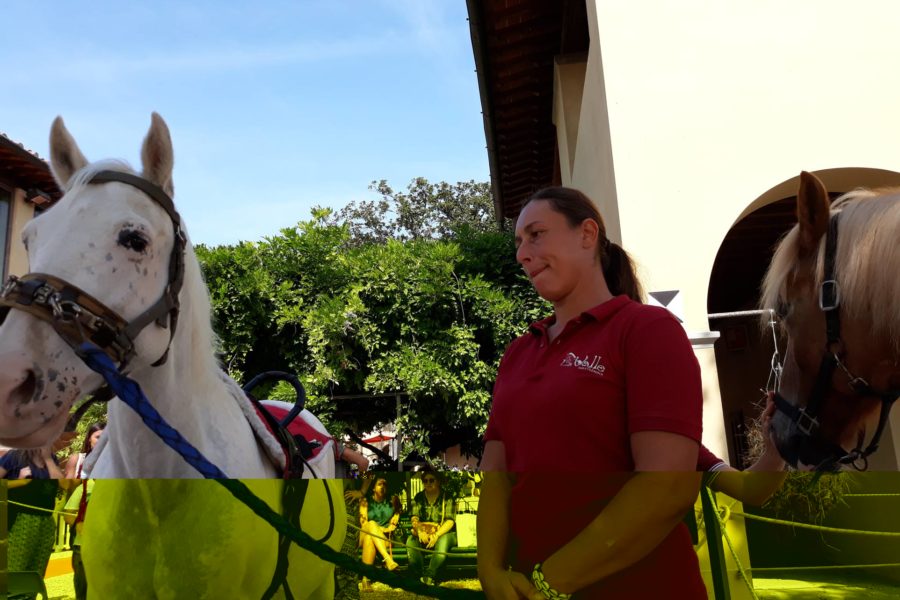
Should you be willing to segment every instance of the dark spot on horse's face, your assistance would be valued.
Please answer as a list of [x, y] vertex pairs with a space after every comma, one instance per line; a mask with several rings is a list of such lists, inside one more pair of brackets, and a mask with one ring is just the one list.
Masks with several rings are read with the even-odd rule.
[[91, 248], [95, 248], [96, 247], [95, 243], [91, 242], [90, 241], [88, 245], [90, 249]]
[[66, 385], [62, 382], [58, 382], [57, 385], [57, 390], [60, 392], [65, 392], [66, 390]]
[[52, 369], [48, 369], [48, 375], [47, 373], [48, 379], [49, 381], [53, 382], [58, 378], [59, 374], [60, 373], [56, 370], [51, 368]]
[[95, 273], [95, 272], [93, 268], [94, 267], [88, 266], [85, 270], [88, 274], [93, 276]]
[[148, 269], [145, 267], [143, 270], [142, 275], [146, 277], [148, 274]]
[[131, 282], [129, 282], [128, 285], [129, 290], [133, 290], [133, 283]]
[[112, 268], [112, 272], [114, 275], [117, 271], [117, 268], [115, 267]]
[[111, 253], [107, 253], [105, 257], [105, 259], [108, 263], [109, 262], [113, 260], [113, 256]]
[[60, 409], [63, 403], [61, 400], [58, 400], [54, 402], [55, 407]]

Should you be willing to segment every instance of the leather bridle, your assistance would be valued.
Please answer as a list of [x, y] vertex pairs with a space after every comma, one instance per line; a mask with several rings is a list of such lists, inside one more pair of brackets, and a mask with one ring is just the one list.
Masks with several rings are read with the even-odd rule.
[[158, 366], [166, 362], [177, 324], [180, 305], [179, 296], [183, 283], [186, 240], [179, 215], [170, 196], [158, 186], [136, 175], [112, 170], [101, 170], [94, 174], [85, 184], [123, 183], [139, 190], [148, 196], [167, 213], [173, 224], [174, 242], [169, 262], [168, 281], [162, 296], [150, 307], [131, 321], [126, 320], [94, 297], [61, 278], [41, 273], [30, 273], [20, 277], [10, 276], [0, 292], [0, 324], [10, 309], [21, 310], [50, 324], [63, 340], [79, 354], [78, 347], [85, 342], [93, 343], [119, 364], [119, 370], [124, 371], [135, 355], [134, 340], [152, 322], [163, 328], [170, 328], [170, 338], [164, 354], [152, 364]]
[[[790, 437], [803, 436], [802, 442], [819, 444], [831, 454], [814, 467], [816, 471], [830, 471], [839, 469], [841, 465], [848, 464], [861, 471], [868, 469], [868, 457], [878, 449], [879, 442], [888, 420], [891, 407], [900, 395], [900, 389], [881, 391], [875, 389], [863, 378], [855, 375], [845, 364], [845, 350], [840, 333], [840, 311], [841, 295], [835, 272], [835, 263], [838, 234], [839, 212], [830, 217], [828, 230], [826, 234], [823, 281], [819, 291], [819, 307], [824, 312], [826, 323], [826, 344], [817, 376], [805, 407], [799, 407], [787, 402], [777, 390], [774, 395], [775, 406], [789, 418], [799, 432]], [[849, 388], [859, 397], [878, 397], [881, 402], [879, 421], [871, 442], [863, 449], [863, 435], [859, 437], [856, 447], [848, 452], [838, 444], [826, 441], [821, 436], [818, 415], [824, 404], [827, 393], [832, 387], [832, 380], [835, 370], [840, 370], [847, 378]]]

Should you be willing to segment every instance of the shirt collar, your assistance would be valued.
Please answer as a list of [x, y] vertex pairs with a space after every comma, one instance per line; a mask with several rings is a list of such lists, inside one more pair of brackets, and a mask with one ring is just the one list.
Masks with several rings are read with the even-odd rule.
[[[629, 297], [625, 295], [618, 295], [586, 311], [582, 312], [579, 316], [584, 320], [602, 321], [614, 314], [631, 301]], [[536, 336], [545, 336], [549, 327], [555, 322], [555, 314], [530, 324], [529, 331]]]

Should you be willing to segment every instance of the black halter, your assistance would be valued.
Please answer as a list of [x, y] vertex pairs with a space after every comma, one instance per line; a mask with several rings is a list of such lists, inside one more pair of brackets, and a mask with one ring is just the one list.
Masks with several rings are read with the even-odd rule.
[[[830, 471], [839, 469], [841, 465], [848, 464], [861, 471], [868, 469], [868, 456], [876, 451], [887, 422], [891, 407], [900, 395], [900, 390], [896, 389], [883, 392], [873, 389], [865, 379], [854, 375], [844, 363], [844, 348], [840, 333], [840, 290], [835, 274], [835, 263], [838, 234], [839, 212], [830, 217], [825, 246], [823, 282], [819, 291], [819, 305], [826, 318], [826, 344], [819, 370], [806, 406], [800, 407], [791, 404], [776, 391], [774, 401], [777, 409], [787, 415], [808, 443], [815, 443], [832, 454], [815, 466], [816, 471]], [[818, 414], [824, 403], [826, 395], [832, 386], [832, 377], [837, 368], [846, 375], [850, 389], [858, 396], [879, 398], [882, 402], [878, 425], [871, 441], [863, 450], [863, 436], [859, 438], [856, 447], [848, 452], [839, 445], [822, 439], [819, 430]]]
[[[118, 363], [120, 371], [124, 371], [135, 354], [134, 341], [141, 331], [153, 322], [170, 331], [169, 343], [164, 353], [152, 366], [159, 366], [166, 362], [177, 324], [180, 306], [179, 296], [183, 283], [186, 240], [179, 215], [170, 196], [158, 186], [134, 174], [101, 169], [88, 180], [87, 184], [118, 182], [132, 186], [145, 194], [164, 210], [172, 221], [174, 232], [174, 242], [169, 262], [168, 282], [162, 296], [150, 307], [130, 322], [89, 294], [59, 277], [38, 273], [30, 273], [20, 277], [10, 276], [0, 291], [0, 324], [8, 311], [14, 308], [28, 313], [50, 324], [65, 342], [78, 352], [77, 347], [85, 342], [92, 342]], [[70, 418], [65, 430], [74, 430], [75, 425], [90, 403], [109, 399], [112, 395], [103, 387]]]

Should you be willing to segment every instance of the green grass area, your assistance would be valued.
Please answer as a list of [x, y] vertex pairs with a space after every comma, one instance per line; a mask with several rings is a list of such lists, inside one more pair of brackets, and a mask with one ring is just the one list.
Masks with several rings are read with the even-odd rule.
[[[755, 578], [756, 592], [760, 600], [854, 600], [862, 598], [866, 600], [896, 600], [900, 595], [900, 583], [894, 584], [863, 576], [843, 575], [825, 575], [818, 573], [799, 578]], [[371, 592], [361, 592], [359, 600], [401, 600], [421, 597], [374, 581]], [[71, 573], [45, 580], [51, 600], [74, 600]], [[481, 590], [480, 583], [474, 579], [446, 581], [441, 586], [456, 589]]]
[[843, 573], [830, 575], [819, 573], [813, 574], [795, 574], [795, 578], [754, 578], [755, 589], [760, 600], [852, 600], [860, 599], [871, 600], [894, 600], [900, 596], [900, 583], [891, 583], [868, 576]]

